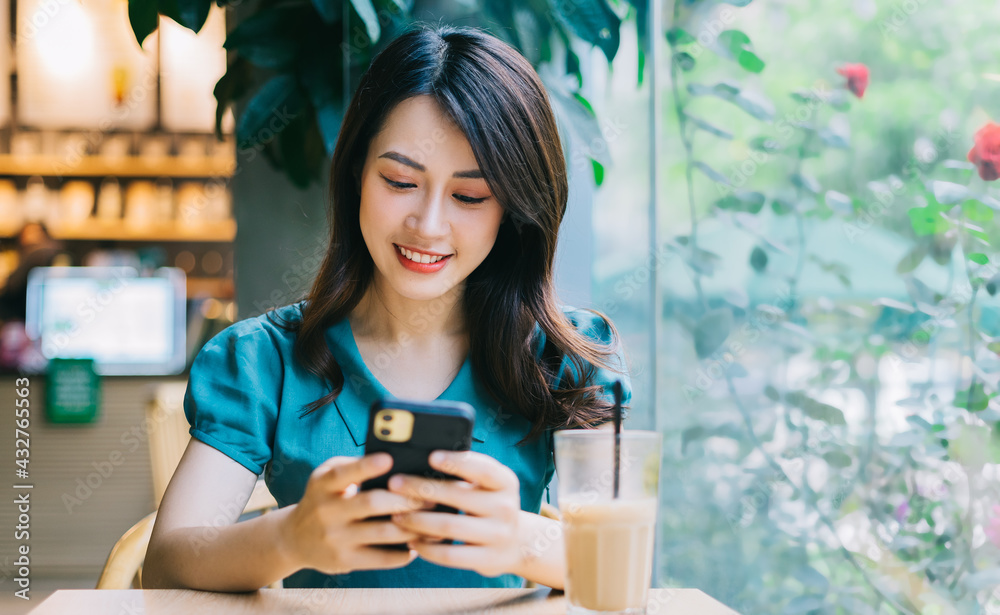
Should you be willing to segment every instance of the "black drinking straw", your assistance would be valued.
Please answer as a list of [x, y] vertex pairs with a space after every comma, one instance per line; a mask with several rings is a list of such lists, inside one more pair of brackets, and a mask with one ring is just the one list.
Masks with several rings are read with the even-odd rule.
[[620, 474], [621, 440], [621, 415], [622, 387], [620, 380], [616, 380], [613, 386], [614, 402], [614, 412], [613, 416], [614, 424], [614, 469], [613, 498], [617, 499], [619, 496]]

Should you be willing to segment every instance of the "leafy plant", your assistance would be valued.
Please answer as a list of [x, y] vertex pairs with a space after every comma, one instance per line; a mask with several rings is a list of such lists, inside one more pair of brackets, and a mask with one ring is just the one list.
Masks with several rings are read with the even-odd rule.
[[[1000, 154], [1000, 127], [984, 126], [967, 158], [975, 165], [947, 157], [959, 139], [967, 143], [971, 135], [935, 140], [931, 156], [913, 156], [888, 178], [869, 178], [870, 194], [823, 186], [823, 163], [852, 155], [850, 92], [860, 100], [869, 84], [868, 66], [848, 63], [837, 70], [846, 80], [835, 88], [813, 87], [790, 91], [791, 110], [783, 113], [754, 88], [767, 69], [747, 34], [721, 22], [710, 2], [674, 2], [671, 28], [664, 34], [671, 54], [671, 97], [684, 157], [684, 186], [692, 229], [669, 243], [685, 264], [694, 292], [694, 302], [670, 301], [667, 317], [683, 325], [692, 339], [698, 375], [682, 386], [689, 417], [671, 473], [685, 478], [671, 485], [664, 513], [665, 573], [679, 585], [702, 587], [746, 613], [971, 613], [990, 603], [989, 591], [1000, 582], [1000, 536], [983, 544], [982, 531], [1000, 524], [986, 513], [995, 497], [981, 479], [984, 465], [999, 462], [997, 388], [1000, 372], [1000, 312], [994, 303], [977, 311], [977, 303], [996, 294], [1000, 279], [991, 243], [997, 235], [994, 214], [1000, 204], [974, 176], [993, 182]], [[867, 305], [802, 294], [807, 269], [850, 290], [857, 271], [809, 244], [817, 235], [833, 231], [852, 244], [902, 239], [912, 246], [895, 268], [909, 299], [884, 296]], [[732, 267], [732, 254], [712, 252], [701, 240], [705, 225], [754, 240], [746, 264], [753, 278], [775, 289], [772, 299], [751, 298], [739, 288], [723, 294], [706, 290], [721, 268]], [[762, 122], [761, 135], [745, 140], [746, 157], [728, 173], [703, 153], [720, 140], [740, 145], [740, 137], [698, 108]], [[714, 63], [709, 50], [732, 65], [728, 78], [701, 83], [702, 65]], [[948, 283], [938, 291], [923, 281], [925, 260], [948, 269]], [[896, 405], [884, 400], [901, 379], [911, 394]], [[944, 394], [934, 369], [950, 368], [951, 388]], [[700, 103], [708, 97], [731, 105], [728, 114]], [[929, 363], [931, 373], [911, 378], [906, 367]], [[887, 433], [887, 424], [902, 413], [906, 427]], [[951, 496], [958, 489], [969, 495], [963, 502]]]
[[[346, 106], [360, 77], [378, 51], [419, 16], [442, 6], [438, 3], [409, 0], [330, 0], [294, 1], [262, 0], [249, 15], [242, 16], [230, 30], [224, 45], [230, 56], [227, 71], [213, 90], [217, 101], [216, 132], [221, 135], [221, 123], [227, 109], [235, 106], [237, 113], [236, 138], [239, 151], [261, 151], [274, 166], [283, 170], [295, 185], [303, 188], [319, 178], [326, 159], [332, 154]], [[596, 115], [579, 90], [584, 80], [575, 43], [582, 42], [599, 48], [610, 63], [620, 46], [621, 17], [605, 0], [517, 0], [510, 2], [446, 2], [444, 7], [465, 24], [482, 27], [516, 47], [535, 65], [559, 63], [556, 73], [571, 77], [577, 86], [568, 91], [561, 80], [548, 82], [553, 101], [577, 147], [593, 160], [596, 181], [600, 183], [608, 157], [589, 148], [593, 137], [601, 134]], [[197, 33], [204, 24], [214, 0], [129, 0], [129, 19], [139, 44], [157, 28], [159, 14]], [[615, 3], [618, 10], [645, 20], [646, 2]], [[217, 0], [219, 6], [239, 6], [238, 0]]]

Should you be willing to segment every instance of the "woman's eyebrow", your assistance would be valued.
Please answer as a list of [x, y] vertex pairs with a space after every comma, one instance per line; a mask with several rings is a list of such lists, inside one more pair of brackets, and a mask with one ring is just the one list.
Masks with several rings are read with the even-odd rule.
[[[425, 172], [427, 167], [395, 151], [389, 151], [380, 155], [379, 158], [385, 158], [390, 159], [410, 167], [421, 172]], [[484, 174], [478, 169], [472, 170], [455, 172], [452, 177], [459, 178], [482, 179]]]

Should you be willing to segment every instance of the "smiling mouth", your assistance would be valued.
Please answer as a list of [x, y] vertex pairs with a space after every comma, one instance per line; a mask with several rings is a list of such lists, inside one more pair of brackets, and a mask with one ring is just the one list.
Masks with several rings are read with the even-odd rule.
[[446, 255], [440, 256], [417, 252], [409, 250], [395, 244], [393, 244], [394, 246], [401, 255], [412, 262], [422, 264], [433, 264], [451, 256], [452, 255]]

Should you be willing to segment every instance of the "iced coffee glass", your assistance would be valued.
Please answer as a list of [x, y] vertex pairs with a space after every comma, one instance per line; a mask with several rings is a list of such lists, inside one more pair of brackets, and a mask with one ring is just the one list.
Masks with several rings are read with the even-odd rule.
[[622, 431], [620, 443], [620, 463], [617, 498], [614, 493], [615, 455], [614, 431], [603, 430], [562, 430], [555, 434], [555, 452], [558, 477], [558, 501], [563, 523], [567, 566], [566, 593], [570, 615], [622, 614], [633, 615], [645, 614], [652, 569], [662, 435], [651, 431]]

